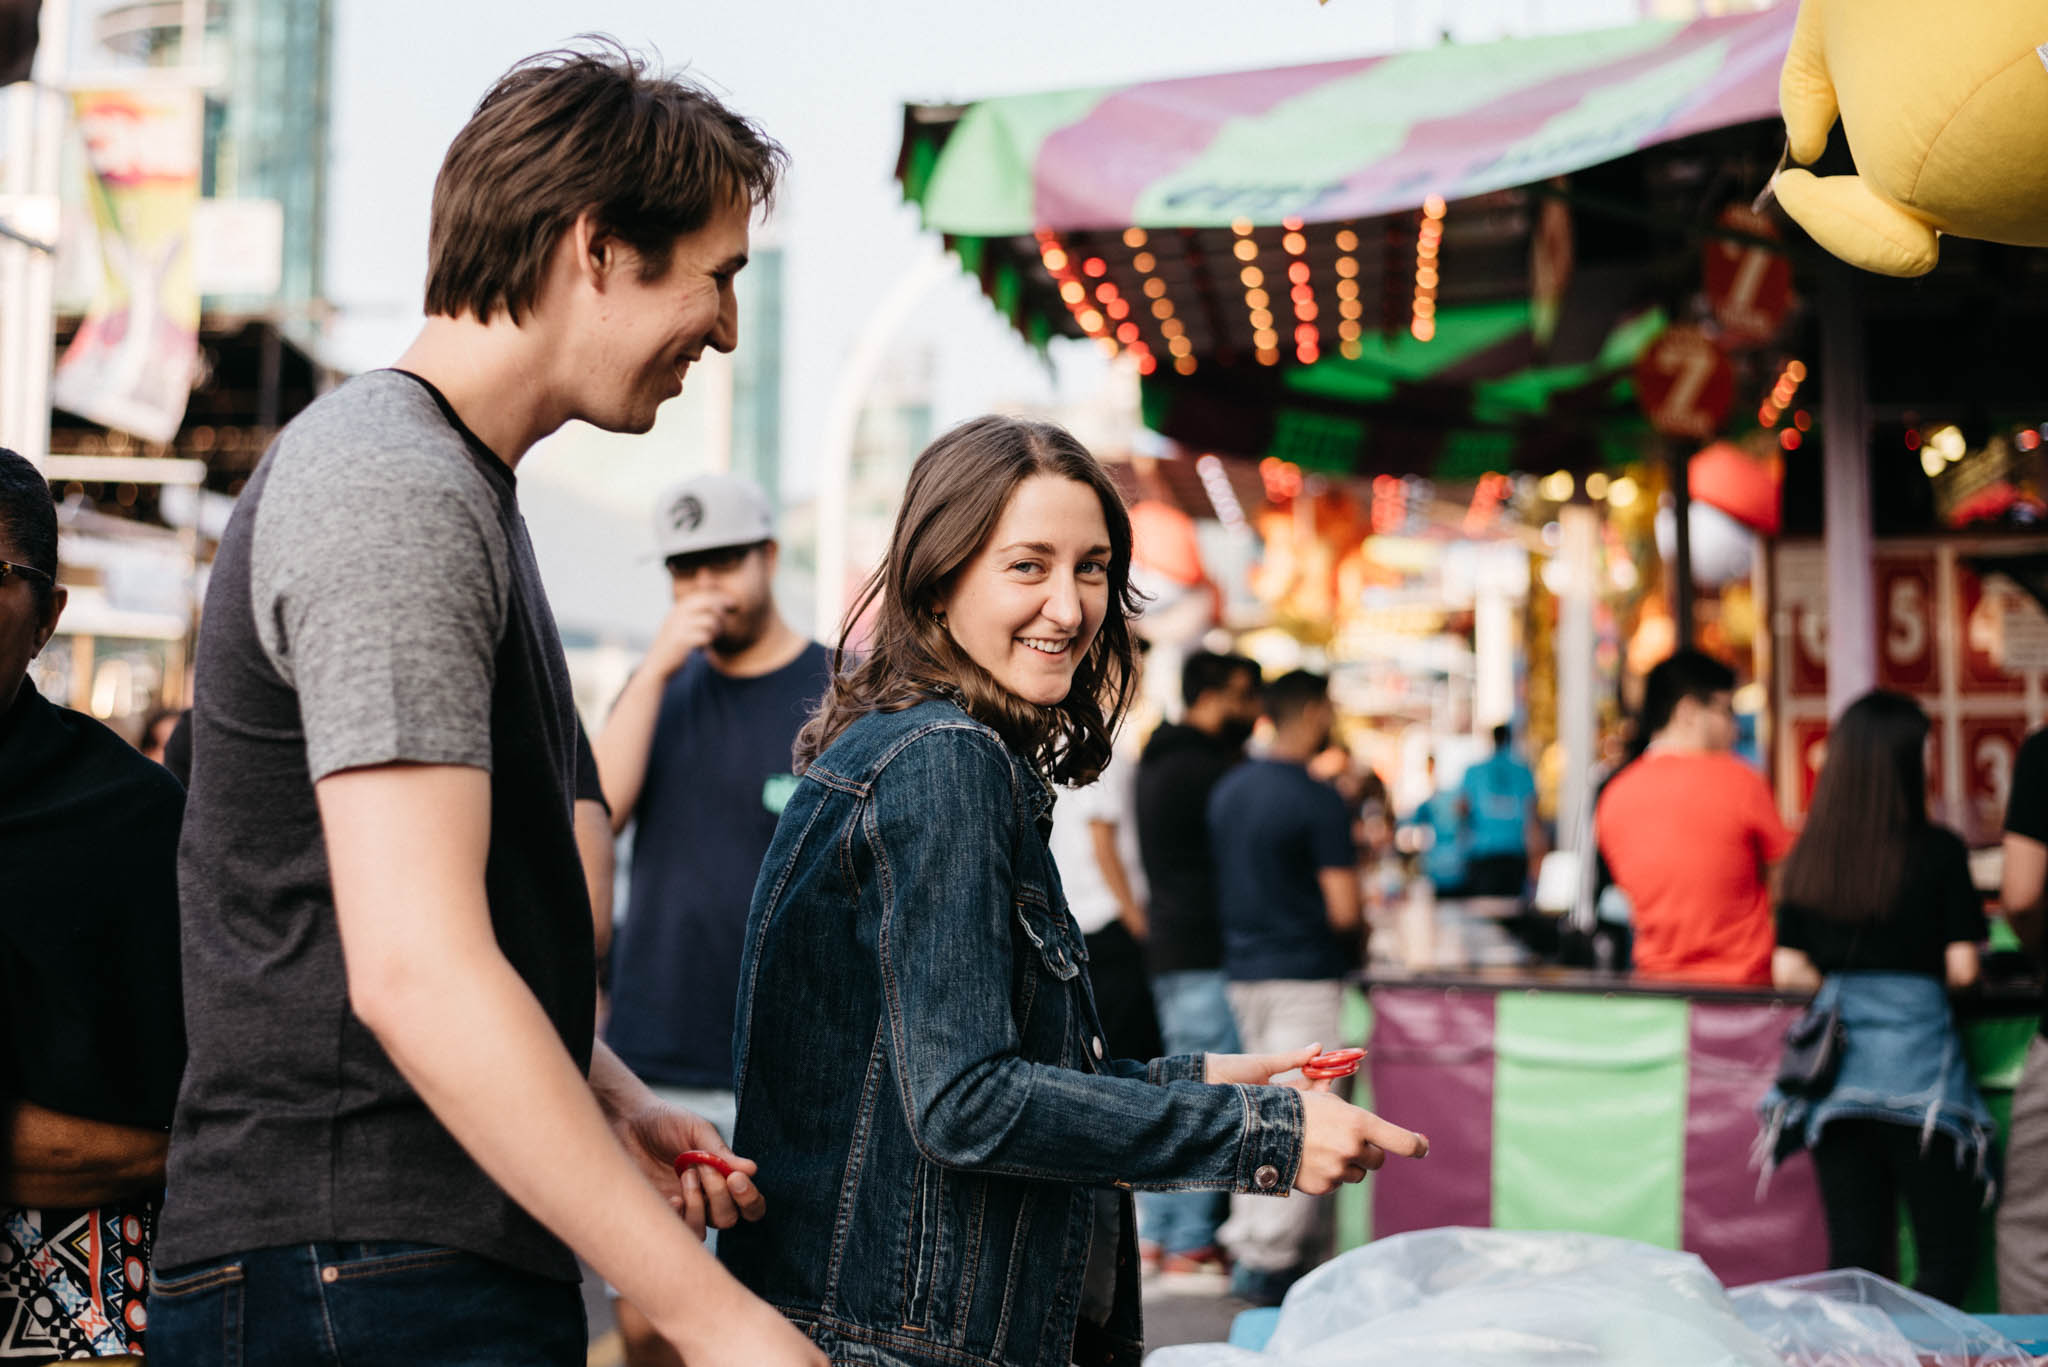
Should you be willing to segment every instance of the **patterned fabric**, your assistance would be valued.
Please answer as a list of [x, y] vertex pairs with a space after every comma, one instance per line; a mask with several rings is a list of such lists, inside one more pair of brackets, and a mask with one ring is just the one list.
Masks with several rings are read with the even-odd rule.
[[146, 1323], [146, 1264], [156, 1228], [158, 1201], [153, 1197], [87, 1210], [44, 1211], [0, 1206], [0, 1361], [92, 1359], [142, 1353]]

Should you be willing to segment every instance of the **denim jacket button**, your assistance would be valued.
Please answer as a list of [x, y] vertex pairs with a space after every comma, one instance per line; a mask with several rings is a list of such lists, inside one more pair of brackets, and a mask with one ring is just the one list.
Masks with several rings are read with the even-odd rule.
[[1099, 1061], [1103, 1060], [1105, 1056], [1105, 1050], [1104, 1043], [1099, 1035], [1092, 1038], [1092, 1050], [1095, 1058]]
[[1275, 1166], [1268, 1164], [1258, 1168], [1254, 1175], [1255, 1186], [1264, 1191], [1270, 1191], [1278, 1185], [1279, 1179], [1279, 1172]]

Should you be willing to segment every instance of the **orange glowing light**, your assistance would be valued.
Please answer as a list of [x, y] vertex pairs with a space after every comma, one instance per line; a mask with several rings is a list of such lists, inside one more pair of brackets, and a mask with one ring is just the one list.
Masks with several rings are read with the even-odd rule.
[[1113, 298], [1104, 305], [1104, 310], [1111, 319], [1122, 320], [1128, 317], [1130, 310], [1128, 302], [1121, 298]]
[[1413, 303], [1413, 313], [1420, 318], [1433, 318], [1436, 310], [1436, 304], [1434, 300], [1426, 297], [1418, 297]]
[[1285, 251], [1292, 255], [1300, 255], [1306, 250], [1306, 239], [1302, 233], [1296, 231], [1286, 233], [1282, 240], [1282, 245]]
[[1257, 244], [1249, 238], [1243, 238], [1233, 245], [1233, 254], [1241, 261], [1250, 262], [1256, 258], [1259, 250]]
[[1795, 384], [1802, 383], [1807, 376], [1807, 369], [1801, 361], [1793, 360], [1786, 366], [1785, 373]]
[[1174, 306], [1169, 299], [1160, 298], [1155, 300], [1151, 306], [1151, 312], [1155, 318], [1163, 320], [1171, 319], [1174, 313]]
[[1417, 340], [1425, 343], [1433, 340], [1435, 333], [1435, 325], [1432, 319], [1424, 317], [1416, 317], [1411, 324], [1411, 335]]
[[1798, 450], [1802, 443], [1802, 435], [1797, 429], [1787, 428], [1780, 433], [1780, 444], [1783, 450], [1790, 452]]
[[1149, 297], [1159, 301], [1167, 292], [1166, 282], [1155, 277], [1146, 280], [1144, 284], [1144, 293]]
[[1794, 426], [1801, 432], [1806, 432], [1810, 430], [1812, 425], [1811, 415], [1806, 410], [1801, 410], [1794, 413]]
[[1241, 217], [1232, 221], [1231, 226], [1233, 233], [1240, 237], [1247, 237], [1254, 231], [1254, 225], [1250, 219]]
[[1298, 361], [1303, 364], [1314, 364], [1319, 358], [1319, 352], [1317, 348], [1310, 346], [1299, 348], [1296, 353]]
[[1306, 284], [1294, 286], [1290, 291], [1290, 298], [1297, 303], [1312, 302], [1314, 298], [1314, 290]]
[[1341, 345], [1340, 352], [1346, 359], [1357, 360], [1362, 356], [1363, 349], [1360, 341], [1354, 338], [1344, 340]]
[[1256, 358], [1259, 364], [1269, 366], [1276, 364], [1279, 358], [1278, 349], [1261, 349], [1256, 352]]
[[1341, 278], [1348, 281], [1358, 274], [1359, 268], [1357, 261], [1353, 257], [1346, 256], [1338, 259], [1335, 264], [1336, 274]]
[[1085, 300], [1087, 292], [1084, 286], [1078, 281], [1070, 280], [1061, 284], [1060, 293], [1063, 301], [1072, 306], [1077, 306]]
[[1155, 357], [1150, 354], [1140, 354], [1137, 359], [1136, 368], [1141, 375], [1150, 375], [1157, 369], [1157, 362]]
[[1100, 332], [1104, 326], [1104, 319], [1101, 313], [1091, 308], [1080, 312], [1077, 316], [1077, 321], [1084, 331], [1092, 334]]
[[1174, 366], [1176, 372], [1182, 375], [1191, 375], [1197, 369], [1197, 364], [1193, 355], [1184, 355], [1176, 359]]
[[1119, 291], [1114, 283], [1105, 280], [1096, 287], [1095, 294], [1096, 298], [1105, 303], [1118, 297]]
[[1140, 337], [1140, 331], [1138, 325], [1133, 322], [1126, 321], [1119, 326], [1116, 334], [1119, 340], [1127, 345], [1137, 342]]
[[1305, 346], [1312, 345], [1317, 341], [1318, 335], [1317, 329], [1311, 324], [1303, 323], [1295, 328], [1293, 335], [1297, 345]]
[[1416, 273], [1416, 283], [1422, 288], [1434, 290], [1439, 284], [1440, 279], [1438, 271], [1434, 268], [1429, 266], [1421, 266]]
[[1149, 274], [1155, 270], [1157, 264], [1155, 256], [1148, 252], [1139, 252], [1132, 258], [1132, 264], [1135, 269], [1142, 274]]
[[1106, 262], [1101, 257], [1088, 257], [1082, 264], [1082, 272], [1092, 278], [1101, 278], [1106, 274], [1107, 268]]
[[1047, 247], [1042, 254], [1042, 260], [1048, 271], [1056, 274], [1066, 269], [1068, 262], [1067, 254], [1058, 247]]
[[1256, 289], [1264, 284], [1264, 273], [1256, 266], [1245, 266], [1240, 273], [1241, 283], [1248, 289]]
[[1254, 288], [1246, 292], [1245, 298], [1248, 308], [1259, 309], [1267, 308], [1270, 303], [1270, 297], [1266, 291], [1262, 289]]
[[1423, 211], [1426, 218], [1432, 220], [1440, 220], [1444, 218], [1447, 211], [1446, 201], [1440, 195], [1429, 195], [1424, 202]]
[[1297, 317], [1305, 322], [1314, 320], [1318, 315], [1318, 308], [1316, 304], [1310, 301], [1297, 301], [1294, 310]]
[[1333, 241], [1340, 252], [1349, 253], [1353, 252], [1357, 249], [1359, 240], [1356, 233], [1348, 229], [1338, 231]]
[[1309, 281], [1311, 274], [1311, 269], [1306, 261], [1297, 261], [1290, 264], [1288, 270], [1288, 278], [1293, 285], [1304, 285]]
[[1299, 232], [1304, 226], [1304, 220], [1298, 216], [1288, 216], [1283, 218], [1282, 225], [1285, 230], [1292, 232]]
[[1147, 243], [1147, 232], [1141, 227], [1131, 226], [1124, 231], [1122, 239], [1126, 246], [1134, 249], [1142, 247]]

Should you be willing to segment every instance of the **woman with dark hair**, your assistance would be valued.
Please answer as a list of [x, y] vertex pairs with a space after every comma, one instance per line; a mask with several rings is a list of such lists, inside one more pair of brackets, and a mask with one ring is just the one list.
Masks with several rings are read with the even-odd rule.
[[1427, 1141], [1304, 1083], [1269, 1085], [1311, 1058], [1310, 1049], [1269, 1056], [1183, 1056], [1144, 1063], [1108, 1057], [1086, 973], [1086, 953], [1045, 846], [1051, 783], [1085, 784], [1103, 769], [1133, 685], [1129, 517], [1103, 469], [1067, 432], [1050, 425], [990, 416], [940, 436], [914, 464], [887, 555], [846, 619], [873, 622], [865, 657], [838, 678], [796, 747], [802, 775], [764, 864], [748, 926], [736, 1023], [737, 1148], [757, 1160], [767, 1219], [720, 1235], [719, 1257], [838, 1360], [954, 1367], [1136, 1364], [1142, 1347], [1132, 1189], [1321, 1194], [1379, 1167], [1387, 1153], [1421, 1156]]
[[1855, 701], [1834, 725], [1805, 828], [1782, 868], [1772, 977], [1781, 989], [1817, 989], [1815, 1008], [1837, 1007], [1846, 1033], [1839, 1071], [1825, 1096], [1793, 1097], [1775, 1089], [1765, 1100], [1766, 1142], [1775, 1159], [1803, 1145], [1813, 1154], [1826, 1212], [1832, 1265], [1897, 1275], [1897, 1210], [1902, 1198], [1911, 1216], [1918, 1259], [1915, 1289], [1956, 1305], [1969, 1286], [1976, 1260], [1978, 1211], [1993, 1198], [1991, 1119], [1971, 1079], [1945, 990], [1973, 984], [1987, 926], [1962, 839], [1927, 817], [1925, 755], [1930, 722], [1914, 700], [1880, 690]]

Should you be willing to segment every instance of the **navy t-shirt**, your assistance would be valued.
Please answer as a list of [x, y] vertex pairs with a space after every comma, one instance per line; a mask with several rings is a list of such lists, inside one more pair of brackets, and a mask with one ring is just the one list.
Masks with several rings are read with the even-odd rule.
[[663, 697], [638, 806], [627, 913], [613, 944], [608, 1044], [641, 1079], [657, 1086], [730, 1089], [732, 1033], [743, 933], [759, 869], [794, 784], [791, 755], [796, 735], [826, 690], [831, 654], [813, 642], [791, 664], [766, 675], [740, 679], [721, 674], [698, 652], [671, 678]]
[[1208, 816], [1227, 975], [1235, 981], [1340, 979], [1351, 965], [1341, 940], [1330, 927], [1318, 875], [1323, 869], [1352, 867], [1354, 854], [1350, 819], [1341, 796], [1297, 764], [1252, 759], [1233, 770], [1219, 782], [1209, 801]]

